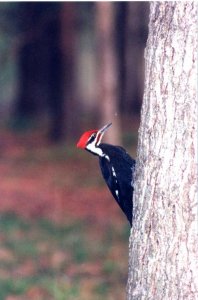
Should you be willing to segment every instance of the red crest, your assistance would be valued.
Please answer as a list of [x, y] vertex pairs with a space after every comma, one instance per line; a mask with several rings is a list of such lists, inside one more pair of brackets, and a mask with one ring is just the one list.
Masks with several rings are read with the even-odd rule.
[[91, 130], [89, 131], [88, 131], [83, 134], [82, 135], [79, 140], [77, 144], [77, 147], [80, 148], [85, 149], [87, 142], [89, 138], [93, 133], [97, 133], [99, 131], [97, 130]]

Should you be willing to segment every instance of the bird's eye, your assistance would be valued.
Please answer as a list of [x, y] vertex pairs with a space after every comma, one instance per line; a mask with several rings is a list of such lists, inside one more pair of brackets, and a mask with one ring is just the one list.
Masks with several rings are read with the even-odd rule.
[[90, 142], [94, 141], [95, 137], [96, 137], [96, 133], [93, 133], [88, 140], [88, 143], [92, 143]]

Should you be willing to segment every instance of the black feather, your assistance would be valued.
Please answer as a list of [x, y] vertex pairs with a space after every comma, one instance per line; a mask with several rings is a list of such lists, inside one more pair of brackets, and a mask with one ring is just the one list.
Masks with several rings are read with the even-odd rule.
[[[125, 150], [125, 149], [119, 146], [115, 146], [103, 143], [99, 145], [105, 155], [105, 156], [99, 158], [99, 162], [103, 176], [113, 196], [122, 210], [125, 214], [132, 227], [132, 212], [133, 206], [132, 202], [133, 190], [133, 176], [135, 168], [135, 161]], [[116, 191], [119, 191], [117, 196]]]

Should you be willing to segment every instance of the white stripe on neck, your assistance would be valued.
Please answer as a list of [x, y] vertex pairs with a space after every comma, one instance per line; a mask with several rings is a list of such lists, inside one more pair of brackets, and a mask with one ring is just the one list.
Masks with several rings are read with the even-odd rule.
[[110, 163], [110, 159], [108, 155], [104, 154], [101, 148], [95, 146], [95, 140], [91, 143], [89, 143], [86, 147], [86, 149], [92, 153], [93, 153], [101, 157], [105, 157]]
[[95, 146], [95, 139], [93, 142], [88, 144], [86, 147], [86, 149], [95, 154], [101, 157], [104, 156], [103, 151], [102, 153], [102, 149], [100, 149], [100, 148]]

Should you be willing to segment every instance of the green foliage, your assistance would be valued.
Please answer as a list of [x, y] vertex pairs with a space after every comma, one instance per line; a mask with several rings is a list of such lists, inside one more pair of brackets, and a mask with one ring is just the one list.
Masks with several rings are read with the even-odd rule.
[[42, 219], [35, 221], [25, 220], [13, 214], [4, 214], [0, 216], [1, 240], [0, 263], [0, 299], [4, 300], [9, 295], [15, 296], [20, 295], [28, 299], [36, 299], [30, 297], [31, 293], [38, 294], [38, 299], [71, 300], [112, 299], [112, 289], [115, 289], [113, 293], [118, 293], [124, 290], [123, 276], [125, 276], [127, 271], [127, 262], [121, 263], [123, 256], [116, 260], [114, 251], [122, 252], [128, 249], [127, 243], [128, 237], [126, 228], [116, 228], [112, 225], [108, 225], [102, 234], [97, 235], [97, 230], [90, 222], [80, 221], [72, 222], [62, 225], [55, 224], [46, 219]]
[[74, 300], [78, 298], [80, 293], [78, 284], [76, 283], [75, 285], [71, 286], [67, 284], [63, 283], [59, 283], [56, 281], [55, 281], [52, 286], [51, 290], [52, 290], [53, 299], [58, 300], [66, 300], [64, 299], [70, 300]]
[[19, 280], [15, 279], [10, 279], [11, 278], [7, 279], [1, 279], [0, 282], [0, 297], [1, 299], [5, 299], [7, 295], [11, 294], [18, 295], [23, 294], [26, 290], [27, 287], [29, 283], [29, 279], [23, 279]]
[[97, 295], [98, 293], [98, 295], [100, 299], [104, 299], [104, 296], [106, 300], [106, 298], [109, 290], [109, 286], [107, 282], [101, 281], [103, 282], [101, 282], [98, 284], [96, 286], [94, 290]]
[[16, 214], [12, 213], [5, 213], [1, 215], [0, 216], [0, 228], [2, 232], [8, 233], [8, 234], [13, 232], [13, 228], [15, 232], [17, 230], [23, 229], [23, 231], [25, 231], [29, 230], [30, 226], [30, 223], [17, 217]]

